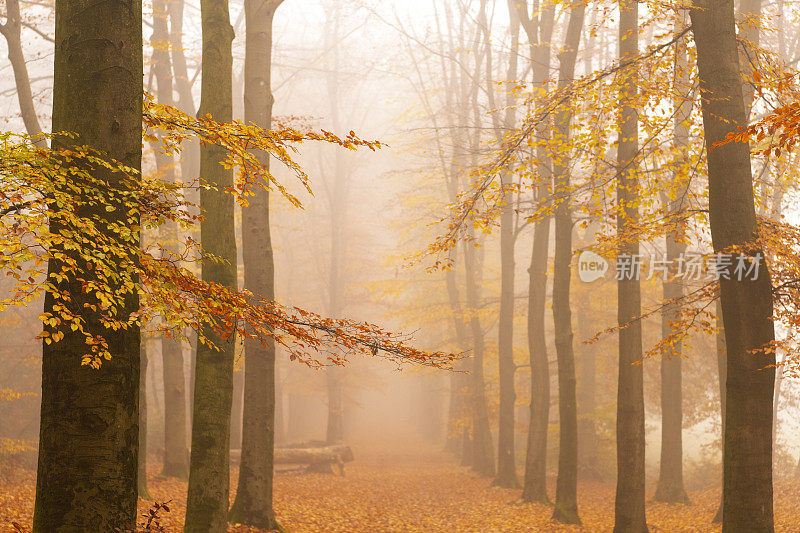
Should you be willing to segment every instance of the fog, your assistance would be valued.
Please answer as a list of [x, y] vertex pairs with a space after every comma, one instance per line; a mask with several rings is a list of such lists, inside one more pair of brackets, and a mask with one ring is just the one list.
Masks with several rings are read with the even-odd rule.
[[[572, 409], [576, 410], [578, 499], [581, 512], [611, 514], [617, 474], [617, 412], [620, 336], [618, 309], [616, 160], [618, 156], [618, 10], [613, 4], [588, 4], [572, 80], [557, 88], [571, 8], [557, 2], [550, 42], [530, 43], [544, 30], [547, 7], [526, 5], [524, 25], [511, 32], [520, 15], [513, 2], [477, 0], [285, 0], [273, 19], [272, 83], [275, 123], [381, 142], [382, 148], [350, 150], [328, 143], [302, 143], [292, 157], [309, 176], [310, 194], [293, 173], [273, 157], [272, 174], [303, 206], [293, 206], [273, 185], [269, 205], [277, 302], [328, 317], [369, 323], [400, 334], [417, 350], [458, 355], [454, 363], [413, 364], [367, 348], [348, 354], [344, 366], [332, 364], [337, 347], [309, 351], [320, 367], [289, 359], [291, 347], [277, 343], [275, 445], [287, 449], [345, 443], [355, 455], [345, 477], [277, 468], [275, 496], [278, 516], [293, 531], [324, 531], [295, 517], [281, 493], [310, 478], [319, 487], [361, 482], [383, 473], [390, 488], [397, 470], [410, 469], [431, 494], [444, 496], [450, 485], [424, 472], [441, 468], [476, 483], [475, 502], [485, 493], [517, 503], [531, 476], [532, 413], [541, 407], [541, 389], [531, 384], [535, 355], [545, 356], [548, 416], [544, 433], [547, 489], [553, 495], [560, 462], [561, 416], [559, 383], [571, 383]], [[634, 367], [643, 371], [646, 491], [648, 503], [658, 487], [662, 466], [662, 404], [675, 399], [662, 393], [662, 356], [679, 359], [681, 491], [701, 500], [704, 527], [716, 511], [723, 476], [718, 334], [713, 290], [705, 300], [688, 298], [681, 323], [670, 326], [663, 277], [653, 274], [654, 257], [669, 253], [665, 237], [671, 229], [658, 221], [676, 195], [686, 195], [685, 253], [711, 257], [705, 143], [695, 67], [681, 73], [677, 54], [679, 10], [653, 3], [639, 6], [640, 73], [638, 175], [642, 223], [636, 238], [642, 254], [641, 309], [634, 320], [641, 328], [641, 350]], [[7, 480], [36, 470], [42, 384], [41, 299], [0, 312], [0, 461]], [[158, 491], [167, 435], [170, 386], [184, 389], [187, 449], [190, 445], [197, 334], [183, 329], [182, 354], [183, 384], [167, 383], [157, 317], [141, 336], [146, 355], [146, 459]], [[37, 116], [43, 129], [50, 132], [53, 100], [54, 1], [22, 2], [22, 44]], [[773, 456], [776, 502], [798, 478], [800, 395], [791, 355], [781, 346], [777, 356], [792, 370], [776, 380]], [[559, 200], [551, 177], [560, 157], [572, 179], [567, 301], [573, 375], [564, 379], [554, 319], [554, 281]], [[793, 224], [797, 221], [795, 159], [791, 153], [774, 160], [753, 155], [757, 213]], [[758, 68], [797, 74], [797, 4], [784, 2], [763, 6]], [[201, 15], [199, 1], [185, 0], [183, 45], [195, 107], [201, 103]], [[233, 39], [233, 118], [244, 121], [245, 16], [242, 0], [229, 0]], [[243, 337], [236, 340], [230, 446], [235, 477], [242, 445], [245, 359]], [[8, 132], [26, 134], [12, 65], [0, 60], [0, 112]], [[153, 42], [153, 4], [144, 1], [144, 90], [156, 96], [153, 53], [170, 43]], [[535, 231], [545, 219], [544, 300], [534, 304]], [[510, 393], [512, 482], [502, 476], [502, 420]], [[787, 94], [778, 89], [767, 95], [756, 92], [751, 115], [759, 119], [785, 100]], [[684, 146], [675, 145], [676, 92], [690, 100]], [[597, 280], [582, 281], [579, 264], [588, 249], [609, 267]], [[571, 141], [552, 149], [565, 101], [572, 113]], [[681, 156], [691, 183], [679, 194], [669, 180]], [[244, 288], [241, 205], [236, 206], [239, 285]], [[142, 165], [144, 175], [158, 173], [154, 143], [145, 143]], [[363, 531], [401, 531], [401, 527], [362, 517]], [[479, 456], [484, 423], [488, 424], [490, 473]], [[793, 339], [793, 325], [778, 317], [775, 329], [777, 339]], [[673, 326], [681, 331], [678, 352], [661, 345]], [[686, 277], [682, 295], [700, 293], [706, 284]], [[441, 518], [430, 530], [456, 531], [456, 519]], [[152, 228], [143, 237], [147, 243], [167, 242]], [[547, 46], [552, 50], [545, 68], [535, 62]], [[545, 73], [550, 85], [533, 86], [537, 70]], [[339, 418], [343, 430], [331, 438], [331, 420]], [[181, 232], [200, 241], [199, 225]], [[475, 356], [482, 357], [483, 378], [476, 377]], [[325, 499], [307, 504], [325, 515]], [[536, 345], [536, 324], [543, 324], [543, 344]], [[511, 392], [501, 384], [510, 363]], [[1, 39], [0, 58], [8, 55], [7, 40]], [[502, 530], [497, 524], [467, 531]], [[422, 526], [409, 515], [409, 531]]]

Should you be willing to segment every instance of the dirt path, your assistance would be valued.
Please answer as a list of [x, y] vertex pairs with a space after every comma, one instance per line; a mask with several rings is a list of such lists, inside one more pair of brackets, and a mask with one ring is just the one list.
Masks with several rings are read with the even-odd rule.
[[[275, 479], [275, 508], [280, 521], [290, 533], [323, 532], [327, 533], [444, 532], [610, 531], [613, 525], [614, 486], [605, 484], [583, 484], [580, 488], [580, 509], [583, 527], [558, 525], [550, 520], [552, 509], [543, 505], [518, 503], [520, 491], [494, 488], [486, 479], [477, 477], [434, 448], [378, 452], [355, 445], [356, 462], [349, 464], [345, 477], [317, 474], [280, 474]], [[719, 531], [720, 527], [707, 524], [717, 505], [718, 489], [691, 493], [692, 506], [673, 506], [662, 504], [648, 504], [648, 522], [652, 531]], [[33, 477], [20, 476], [15, 484], [0, 483], [0, 531], [17, 531], [9, 524], [12, 519], [29, 529], [33, 502]], [[153, 463], [149, 480], [151, 494], [159, 501], [172, 500], [171, 512], [163, 517], [167, 531], [181, 531], [185, 505], [186, 483], [177, 481], [156, 479], [157, 465]], [[796, 508], [798, 492], [796, 486], [778, 486], [776, 503], [778, 531], [797, 531], [800, 523]], [[233, 525], [229, 531], [257, 531]], [[143, 513], [152, 502], [140, 501], [140, 509]]]

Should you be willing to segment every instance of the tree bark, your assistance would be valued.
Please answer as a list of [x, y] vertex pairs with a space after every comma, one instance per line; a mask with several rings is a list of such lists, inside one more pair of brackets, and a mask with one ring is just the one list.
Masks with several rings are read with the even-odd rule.
[[[198, 341], [196, 358], [192, 437], [185, 532], [226, 532], [229, 500], [229, 462], [233, 367], [234, 363], [234, 334], [223, 338], [209, 326], [204, 326], [203, 335], [213, 343], [214, 347]], [[201, 189], [200, 201], [205, 217], [201, 223], [201, 240], [204, 252], [222, 258], [225, 262], [205, 261], [202, 265], [202, 280], [234, 288], [237, 284], [237, 256], [234, 225], [234, 199], [225, 189], [233, 187], [233, 173], [221, 165], [226, 155], [222, 146], [208, 144], [201, 147], [200, 176], [216, 189]], [[202, 93], [199, 114], [224, 123], [232, 120], [232, 49], [233, 31], [230, 21], [227, 0], [201, 0], [203, 53], [202, 58]]]
[[[689, 503], [683, 481], [682, 445], [682, 337], [678, 330], [681, 306], [680, 299], [684, 294], [683, 279], [677, 276], [677, 264], [686, 250], [685, 239], [685, 224], [676, 221], [676, 230], [666, 235], [666, 262], [670, 265], [669, 276], [663, 283], [663, 298], [666, 304], [662, 312], [662, 337], [666, 340], [671, 334], [677, 337], [666, 344], [661, 355], [661, 445], [659, 479], [653, 500], [671, 503]], [[672, 179], [680, 186], [674, 191], [674, 197], [665, 199], [667, 215], [680, 220], [685, 208], [683, 202], [689, 185], [688, 172], [688, 157], [683, 156], [683, 160], [676, 161]], [[691, 103], [679, 96], [675, 101], [676, 108], [673, 135], [676, 153], [686, 154], [689, 146], [689, 136], [688, 125], [691, 118]], [[677, 83], [682, 87], [689, 87], [689, 70], [685, 41], [676, 42], [675, 70]], [[686, 14], [675, 29], [681, 31], [686, 25]]]
[[[72, 312], [86, 320], [86, 331], [106, 337], [112, 358], [95, 371], [79, 363], [87, 348], [83, 335], [62, 325], [64, 336], [60, 342], [43, 345], [40, 441], [33, 530], [37, 532], [72, 531], [112, 531], [135, 523], [137, 500], [140, 352], [139, 327], [112, 332], [103, 326], [99, 317], [82, 306], [94, 300], [83, 293], [77, 276], [92, 280], [93, 272], [82, 272], [56, 284], [57, 290], [70, 293]], [[132, 168], [141, 169], [142, 119], [142, 13], [140, 0], [121, 0], [110, 3], [94, 3], [82, 0], [56, 2], [56, 12], [53, 102], [53, 132], [73, 132], [78, 138], [59, 137], [53, 144], [58, 148], [87, 145]], [[100, 206], [85, 207], [83, 215], [109, 221], [126, 220], [130, 213], [125, 205], [109, 213]], [[138, 309], [138, 297], [128, 295], [118, 315], [122, 321]], [[106, 170], [96, 170], [112, 188], [119, 185], [119, 176]], [[54, 312], [54, 304], [64, 302], [46, 294], [44, 312]], [[63, 264], [56, 258], [49, 263], [49, 273], [61, 272]], [[120, 265], [134, 258], [119, 257]]]
[[[245, 339], [244, 412], [242, 439], [242, 452], [237, 493], [229, 518], [230, 522], [266, 529], [280, 528], [275, 518], [272, 502], [273, 488], [275, 425], [275, 343], [270, 339], [265, 346], [254, 339]], [[246, 0], [244, 5], [246, 30], [244, 85], [244, 109], [245, 121], [269, 129], [271, 125], [274, 99], [271, 90], [272, 28], [275, 11], [283, 0]], [[269, 191], [258, 187], [242, 211], [243, 261], [245, 289], [268, 300], [274, 300], [274, 262], [269, 221]], [[260, 152], [256, 154], [263, 165], [269, 162], [268, 153]]]
[[[622, 327], [619, 332], [619, 366], [617, 412], [617, 481], [615, 507], [615, 532], [636, 532], [648, 530], [645, 515], [645, 431], [642, 357], [641, 290], [637, 272], [629, 278], [624, 277], [618, 281], [618, 324]], [[636, 64], [622, 70], [620, 77], [620, 106], [617, 181], [617, 223], [620, 253], [633, 257], [639, 255], [639, 242], [635, 230], [639, 216], [637, 192], [638, 117], [632, 102], [638, 91]], [[638, 3], [634, 0], [620, 0], [619, 53], [622, 62], [634, 60], [638, 54]]]
[[[529, 277], [527, 333], [531, 376], [530, 420], [528, 434], [522, 497], [523, 501], [548, 503], [546, 480], [547, 435], [549, 420], [550, 396], [550, 377], [545, 334], [545, 314], [547, 295], [547, 273], [551, 220], [549, 215], [544, 215], [535, 223]], [[533, 65], [533, 85], [543, 96], [547, 90], [551, 58], [550, 43], [554, 22], [554, 7], [547, 2], [539, 16], [539, 4], [535, 1], [531, 18], [527, 17], [527, 3], [521, 3], [518, 7], [525, 10], [522, 14], [523, 25], [531, 45], [531, 54]], [[541, 200], [549, 194], [551, 179], [551, 163], [547, 148], [541, 144], [537, 148], [537, 171], [540, 184], [537, 190], [537, 197]], [[543, 140], [549, 137], [549, 124], [543, 120], [537, 131], [537, 137]], [[543, 106], [543, 102], [537, 102], [537, 108]]]
[[[775, 375], [773, 350], [762, 348], [774, 340], [774, 332], [771, 282], [764, 255], [757, 247], [758, 228], [755, 211], [749, 145], [731, 142], [708, 151], [709, 183], [709, 211], [714, 252], [729, 254], [732, 246], [742, 246], [748, 256], [760, 259], [758, 276], [751, 278], [720, 280], [721, 304], [725, 330], [727, 369], [725, 424], [724, 432], [723, 531], [773, 531], [771, 418]], [[747, 123], [747, 113], [743, 96], [741, 67], [737, 47], [733, 3], [719, 0], [697, 0], [690, 12], [697, 51], [706, 146], [713, 146]]]
[[[573, 116], [570, 101], [565, 101], [556, 114], [556, 127], [559, 143], [564, 144], [554, 162], [554, 195], [557, 203], [554, 216], [555, 226], [555, 248], [552, 303], [555, 341], [558, 365], [559, 401], [559, 453], [555, 508], [553, 518], [561, 523], [580, 524], [577, 499], [578, 461], [578, 436], [575, 365], [570, 296], [571, 268], [573, 247], [572, 236], [571, 191], [569, 147], [571, 121]], [[576, 59], [585, 17], [585, 5], [581, 1], [571, 7], [564, 48], [559, 54], [560, 66], [558, 87], [564, 92], [573, 81]]]

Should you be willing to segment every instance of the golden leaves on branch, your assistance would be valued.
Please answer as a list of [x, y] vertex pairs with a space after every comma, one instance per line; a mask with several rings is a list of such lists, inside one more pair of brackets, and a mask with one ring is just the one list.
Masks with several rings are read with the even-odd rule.
[[[151, 326], [178, 335], [187, 326], [201, 331], [210, 327], [222, 338], [237, 334], [267, 343], [273, 340], [288, 347], [292, 358], [313, 366], [344, 363], [352, 353], [379, 354], [392, 360], [448, 367], [456, 355], [424, 352], [411, 346], [412, 337], [391, 333], [371, 324], [324, 317], [297, 308], [289, 309], [254, 295], [202, 281], [186, 267], [193, 262], [220, 260], [203, 253], [198, 243], [186, 238], [179, 254], [157, 244], [143, 248], [140, 244], [141, 229], [157, 227], [170, 220], [187, 230], [201, 219], [184, 196], [185, 184], [168, 182], [136, 171], [89, 148], [74, 145], [74, 136], [61, 133], [68, 148], [50, 149], [37, 147], [26, 137], [3, 132], [0, 137], [0, 264], [13, 283], [9, 296], [0, 301], [0, 309], [25, 305], [47, 293], [55, 300], [51, 311], [40, 316], [45, 327], [39, 337], [48, 344], [81, 337], [88, 347], [81, 363], [97, 368], [112, 355], [102, 331], [119, 331], [150, 322]], [[332, 144], [349, 150], [381, 148], [381, 142], [360, 140], [352, 131], [344, 138], [323, 130], [296, 129], [280, 123], [275, 131], [240, 122], [222, 124], [207, 117], [198, 119], [146, 97], [143, 109], [144, 140], [162, 143], [164, 152], [175, 154], [190, 136], [223, 147], [228, 155], [224, 164], [238, 170], [235, 186], [228, 192], [244, 203], [254, 187], [278, 189], [295, 207], [303, 204], [270, 174], [267, 157], [273, 157], [293, 171], [305, 189], [311, 193], [310, 178], [294, 160], [299, 144], [312, 141]], [[123, 311], [131, 298], [139, 298], [139, 311], [126, 315]], [[328, 346], [335, 355], [320, 356]], [[48, 262], [56, 266], [48, 273]], [[200, 342], [212, 342], [201, 335]]]

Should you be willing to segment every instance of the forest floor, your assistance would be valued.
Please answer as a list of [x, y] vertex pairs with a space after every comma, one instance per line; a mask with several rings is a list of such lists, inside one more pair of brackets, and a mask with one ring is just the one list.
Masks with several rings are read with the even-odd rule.
[[[520, 491], [491, 487], [489, 480], [477, 476], [438, 450], [413, 448], [380, 452], [355, 446], [356, 461], [347, 465], [346, 476], [315, 474], [277, 474], [275, 482], [275, 508], [279, 520], [289, 533], [330, 532], [455, 532], [611, 531], [613, 524], [614, 485], [600, 483], [581, 483], [579, 502], [583, 526], [564, 526], [550, 521], [552, 508], [539, 504], [520, 504]], [[689, 492], [692, 506], [648, 503], [647, 516], [651, 531], [685, 532], [720, 531], [720, 527], [709, 524], [718, 504], [719, 489]], [[34, 473], [19, 470], [12, 476], [0, 481], [0, 532], [30, 531], [34, 491]], [[162, 523], [168, 531], [181, 532], [185, 508], [186, 482], [157, 478], [158, 465], [153, 463], [148, 476], [150, 494], [158, 501], [172, 500], [169, 513], [162, 513]], [[792, 484], [777, 484], [776, 489], [776, 531], [797, 531], [800, 526], [797, 504], [800, 488]], [[231, 526], [231, 532], [252, 532], [256, 530], [240, 526]], [[152, 506], [151, 501], [140, 500], [140, 514]], [[232, 472], [232, 489], [236, 487], [236, 470]], [[17, 529], [11, 522], [17, 522], [22, 529]]]

